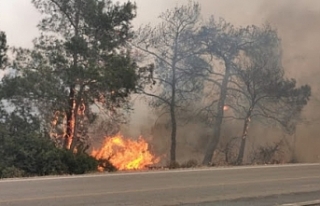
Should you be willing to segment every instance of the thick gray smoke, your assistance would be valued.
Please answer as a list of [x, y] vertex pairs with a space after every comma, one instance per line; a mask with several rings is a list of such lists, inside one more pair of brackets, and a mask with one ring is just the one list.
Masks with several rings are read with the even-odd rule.
[[295, 1], [283, 0], [276, 3], [273, 1], [265, 1], [258, 12], [266, 18], [273, 26], [277, 28], [282, 39], [284, 59], [283, 63], [289, 77], [297, 78], [298, 83], [304, 84], [307, 83], [311, 85], [312, 89], [312, 98], [304, 113], [307, 120], [308, 125], [301, 125], [297, 134], [297, 151], [300, 158], [305, 161], [319, 161], [319, 151], [320, 141], [318, 124], [320, 123], [320, 113], [319, 115], [320, 103], [319, 99], [320, 92], [319, 88], [320, 66], [320, 44], [318, 42], [320, 31], [320, 26], [319, 22], [320, 16], [320, 1], [312, 0]]
[[[316, 112], [320, 110], [320, 92], [319, 87], [320, 67], [320, 45], [318, 42], [320, 31], [320, 1], [314, 0], [284, 0], [280, 1], [260, 0], [247, 0], [243, 1], [225, 0], [198, 0], [201, 5], [204, 19], [212, 15], [223, 18], [236, 26], [258, 25], [259, 26], [267, 22], [277, 29], [279, 35], [282, 40], [283, 54], [283, 64], [288, 78], [295, 78], [299, 84], [310, 84], [312, 88], [312, 98], [309, 104], [305, 109], [304, 114], [305, 121], [300, 125], [296, 134], [296, 142], [297, 154], [300, 161], [318, 161], [320, 141], [318, 125], [320, 122], [320, 113]], [[194, 157], [201, 158], [201, 151], [205, 145], [203, 142], [203, 136], [211, 135], [212, 131], [203, 128], [201, 125], [189, 125], [188, 127], [182, 128], [178, 131], [178, 159], [186, 160]], [[154, 112], [148, 109], [146, 104], [139, 102], [137, 105], [137, 110], [132, 117], [133, 122], [127, 132], [136, 135], [145, 131], [151, 132], [151, 128], [155, 119]], [[250, 129], [253, 137], [251, 140], [252, 144], [262, 144], [266, 142], [271, 142], [280, 137], [279, 133], [274, 133], [272, 128], [256, 126]], [[154, 139], [160, 152], [165, 152], [169, 144], [169, 134], [158, 128]], [[161, 6], [163, 12], [167, 8], [172, 8], [176, 4], [187, 3], [187, 0], [174, 1], [166, 0], [162, 0]], [[229, 136], [237, 135], [238, 126], [233, 126], [229, 124], [227, 130], [232, 132], [228, 132], [222, 135]], [[143, 12], [147, 8], [140, 7], [141, 17], [148, 16]]]

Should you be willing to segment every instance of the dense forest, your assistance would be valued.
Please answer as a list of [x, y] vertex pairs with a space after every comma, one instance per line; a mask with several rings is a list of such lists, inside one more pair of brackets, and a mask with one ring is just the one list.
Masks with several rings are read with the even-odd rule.
[[[0, 32], [0, 67], [5, 73], [0, 82], [1, 113], [0, 130], [0, 177], [8, 177], [59, 174], [80, 174], [95, 171], [99, 168], [108, 171], [119, 170], [106, 158], [95, 158], [90, 152], [98, 134], [101, 138], [118, 134], [123, 126], [134, 119], [129, 118], [135, 107], [133, 102], [134, 98], [143, 99], [152, 115], [158, 118], [155, 122], [150, 122], [152, 141], [149, 142], [157, 156], [163, 156], [162, 163], [171, 168], [203, 165], [207, 166], [279, 163], [297, 162], [294, 137], [298, 125], [304, 123], [303, 111], [311, 96], [311, 87], [306, 84], [297, 84], [296, 80], [287, 76], [283, 64], [282, 42], [276, 29], [269, 24], [238, 27], [222, 18], [213, 15], [207, 19], [203, 17], [199, 3], [190, 1], [183, 5], [179, 5], [160, 14], [158, 25], [149, 24], [133, 29], [132, 22], [137, 12], [137, 5], [130, 2], [121, 4], [108, 0], [31, 0], [43, 17], [38, 26], [41, 35], [34, 39], [32, 49], [18, 48], [8, 46], [5, 32]], [[277, 138], [266, 136], [254, 136], [255, 128], [273, 130]], [[187, 147], [200, 155], [200, 159], [190, 158], [194, 155], [179, 156], [176, 149], [187, 150]], [[249, 139], [259, 141], [269, 139], [268, 143], [257, 145], [248, 144]], [[189, 161], [181, 163], [185, 158]]]

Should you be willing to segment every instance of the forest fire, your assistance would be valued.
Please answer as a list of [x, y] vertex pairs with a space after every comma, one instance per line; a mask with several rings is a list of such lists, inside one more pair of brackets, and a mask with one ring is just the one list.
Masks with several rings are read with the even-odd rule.
[[[158, 163], [160, 159], [151, 153], [149, 149], [149, 145], [146, 140], [141, 137], [137, 140], [127, 139], [122, 134], [117, 134], [117, 135], [105, 138], [104, 142], [100, 149], [92, 151], [91, 155], [97, 159], [107, 159], [119, 170], [131, 170], [144, 169], [148, 166]], [[100, 170], [103, 168], [99, 168]]]

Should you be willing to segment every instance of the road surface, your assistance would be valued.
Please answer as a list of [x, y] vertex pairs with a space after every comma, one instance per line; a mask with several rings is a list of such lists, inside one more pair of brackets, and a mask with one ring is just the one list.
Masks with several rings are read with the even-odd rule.
[[[248, 198], [254, 198], [258, 197], [262, 200], [268, 196], [295, 193], [300, 194], [302, 199], [306, 195], [311, 195], [310, 198], [315, 198], [318, 193], [320, 199], [320, 164], [307, 164], [303, 165], [265, 166], [234, 167], [230, 168], [217, 168], [182, 170], [162, 171], [152, 171], [136, 173], [124, 173], [74, 176], [16, 179], [0, 180], [0, 206], [14, 206], [18, 205], [31, 206], [54, 206], [58, 205], [71, 206], [86, 206], [90, 205], [95, 206], [117, 205], [121, 206], [134, 205], [140, 206], [185, 205], [237, 205], [233, 203], [239, 202], [239, 205]], [[218, 201], [221, 203], [213, 204], [214, 201]], [[300, 195], [292, 195], [297, 198]], [[279, 198], [279, 204], [283, 201]]]

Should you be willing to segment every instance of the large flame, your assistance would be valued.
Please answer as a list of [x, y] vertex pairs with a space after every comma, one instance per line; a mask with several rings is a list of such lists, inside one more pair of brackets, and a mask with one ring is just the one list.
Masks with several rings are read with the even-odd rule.
[[105, 141], [100, 149], [92, 151], [91, 155], [97, 159], [107, 159], [119, 170], [124, 170], [145, 169], [147, 165], [152, 165], [158, 163], [160, 159], [151, 153], [149, 149], [149, 145], [146, 140], [141, 137], [137, 140], [127, 139], [129, 138], [125, 138], [120, 133], [116, 135], [111, 137], [106, 137]]

